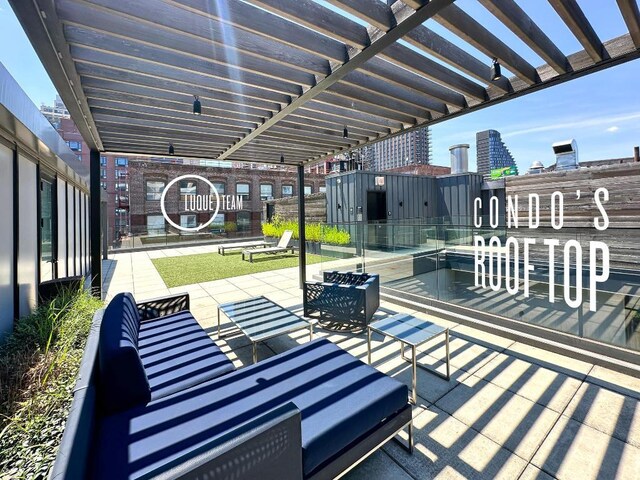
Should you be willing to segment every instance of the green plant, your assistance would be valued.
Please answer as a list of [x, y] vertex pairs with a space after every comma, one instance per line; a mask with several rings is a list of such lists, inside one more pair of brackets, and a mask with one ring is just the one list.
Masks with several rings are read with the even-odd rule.
[[237, 231], [237, 224], [236, 222], [226, 221], [228, 222], [224, 222], [224, 231], [228, 233], [235, 232]]
[[[348, 245], [351, 240], [350, 235], [348, 231], [341, 230], [337, 227], [325, 225], [318, 223], [305, 224], [305, 232], [306, 240], [312, 242], [317, 242], [334, 245]], [[263, 235], [270, 237], [281, 237], [285, 230], [293, 230], [293, 239], [298, 239], [298, 223], [294, 221], [286, 221], [275, 214], [271, 222], [263, 223], [262, 228]]]
[[101, 306], [101, 302], [83, 291], [67, 290], [63, 291], [49, 303], [38, 308], [33, 314], [18, 320], [12, 334], [0, 348], [0, 478], [46, 478], [53, 462], [71, 404], [73, 388], [94, 312]]

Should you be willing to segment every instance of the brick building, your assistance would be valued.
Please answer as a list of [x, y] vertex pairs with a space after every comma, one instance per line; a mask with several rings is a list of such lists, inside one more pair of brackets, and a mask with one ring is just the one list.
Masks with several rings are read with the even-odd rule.
[[[297, 176], [295, 171], [264, 166], [260, 168], [234, 168], [230, 162], [227, 167], [164, 163], [140, 159], [131, 159], [129, 163], [129, 187], [131, 230], [132, 234], [151, 234], [165, 232], [166, 224], [160, 208], [160, 197], [167, 184], [175, 178], [189, 174], [198, 175], [209, 180], [216, 188], [219, 194], [226, 195], [243, 196], [243, 208], [239, 211], [221, 211], [211, 225], [212, 229], [237, 229], [238, 234], [255, 235], [261, 232], [262, 208], [263, 200], [293, 196], [297, 195]], [[210, 187], [205, 183], [192, 180], [182, 180], [171, 187], [167, 194], [165, 205], [167, 213], [173, 222], [184, 227], [194, 226], [209, 220], [211, 214], [186, 212], [182, 200], [184, 194], [193, 193], [199, 195], [209, 195]], [[324, 174], [310, 173], [305, 175], [305, 194], [325, 191]]]

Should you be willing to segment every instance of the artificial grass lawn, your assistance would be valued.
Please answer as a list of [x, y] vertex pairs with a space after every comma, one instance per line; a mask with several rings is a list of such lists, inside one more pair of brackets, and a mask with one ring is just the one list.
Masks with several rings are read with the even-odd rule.
[[[254, 256], [253, 263], [241, 260], [241, 252], [229, 252], [224, 256], [214, 253], [159, 258], [151, 260], [168, 288], [205, 282], [266, 271], [298, 266], [298, 254], [260, 255]], [[320, 255], [306, 254], [307, 264], [319, 263], [322, 259]], [[324, 257], [325, 261], [330, 259]]]

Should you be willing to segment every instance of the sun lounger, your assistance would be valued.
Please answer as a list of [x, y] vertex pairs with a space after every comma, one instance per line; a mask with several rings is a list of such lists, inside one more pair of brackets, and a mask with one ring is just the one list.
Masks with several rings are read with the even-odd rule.
[[272, 254], [285, 253], [291, 251], [291, 253], [295, 253], [295, 247], [290, 247], [289, 244], [291, 240], [293, 233], [291, 230], [286, 230], [283, 234], [277, 246], [260, 249], [250, 250], [243, 250], [242, 255], [242, 260], [248, 260], [249, 262], [253, 262], [253, 255], [258, 253], [265, 254]]
[[275, 245], [271, 242], [267, 242], [262, 240], [258, 241], [240, 242], [228, 244], [223, 244], [218, 246], [218, 254], [225, 256], [225, 251], [230, 250], [235, 250], [249, 248], [269, 247]]

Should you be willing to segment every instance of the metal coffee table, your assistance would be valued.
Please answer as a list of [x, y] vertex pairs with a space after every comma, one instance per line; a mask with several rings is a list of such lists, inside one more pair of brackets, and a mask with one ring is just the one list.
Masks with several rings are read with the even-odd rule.
[[[450, 381], [449, 328], [445, 328], [428, 321], [405, 314], [397, 314], [390, 317], [368, 324], [368, 363], [371, 364], [371, 338], [372, 332], [377, 332], [400, 342], [400, 349], [401, 359], [412, 362], [412, 391], [411, 400], [415, 404], [417, 400], [417, 392], [416, 388], [417, 380], [417, 366]], [[446, 359], [446, 375], [424, 365], [417, 363], [417, 347], [440, 335], [445, 335]], [[405, 357], [404, 353], [405, 345], [411, 348], [412, 354], [410, 359]]]
[[222, 339], [220, 329], [220, 312], [224, 313], [252, 343], [253, 351], [253, 362], [257, 363], [257, 343], [268, 339], [302, 329], [309, 329], [310, 340], [313, 340], [313, 324], [263, 296], [221, 304], [217, 307], [218, 323], [218, 337]]

